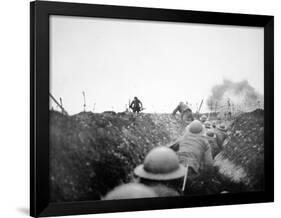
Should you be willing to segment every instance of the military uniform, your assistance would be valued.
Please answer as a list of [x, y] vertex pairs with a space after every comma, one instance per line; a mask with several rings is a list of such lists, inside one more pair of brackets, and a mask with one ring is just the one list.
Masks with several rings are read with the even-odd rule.
[[187, 106], [189, 105], [187, 105], [182, 102], [179, 103], [179, 104], [174, 110], [172, 114], [174, 115], [178, 112], [180, 112], [181, 116], [181, 120], [183, 121], [190, 120], [192, 121], [193, 119], [192, 114], [192, 110]]
[[205, 130], [200, 121], [196, 120], [190, 124], [186, 128], [184, 135], [180, 138], [179, 138], [175, 144], [178, 144], [178, 152], [177, 152], [181, 163], [188, 166], [197, 174], [199, 174], [200, 170], [201, 169], [205, 167], [205, 165], [212, 165], [213, 163], [211, 148], [205, 136]]
[[212, 157], [214, 158], [221, 150], [222, 149], [218, 147], [220, 146], [218, 146], [216, 137], [215, 133], [213, 129], [209, 129], [206, 133], [206, 137], [210, 145], [212, 153]]
[[141, 111], [142, 107], [142, 102], [136, 97], [134, 97], [134, 99], [131, 103], [129, 107], [133, 110], [134, 113], [139, 113]]
[[228, 137], [227, 132], [227, 130], [224, 124], [220, 124], [216, 129], [216, 138], [217, 144], [220, 149], [223, 149], [223, 144], [227, 137]]

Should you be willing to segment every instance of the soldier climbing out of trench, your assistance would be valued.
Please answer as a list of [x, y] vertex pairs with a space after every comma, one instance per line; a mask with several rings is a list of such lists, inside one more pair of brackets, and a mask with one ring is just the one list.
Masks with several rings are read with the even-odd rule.
[[143, 111], [143, 105], [141, 101], [136, 97], [134, 97], [134, 100], [130, 103], [129, 107], [133, 110], [134, 113], [139, 113], [142, 109]]
[[193, 121], [192, 111], [189, 107], [188, 105], [183, 102], [180, 102], [177, 106], [172, 113], [173, 116], [175, 116], [178, 111], [181, 115], [181, 120], [184, 121], [189, 121], [187, 120]]

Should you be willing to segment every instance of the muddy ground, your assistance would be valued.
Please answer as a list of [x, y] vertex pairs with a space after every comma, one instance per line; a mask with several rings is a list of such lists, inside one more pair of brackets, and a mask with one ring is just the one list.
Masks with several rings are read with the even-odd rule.
[[[85, 112], [72, 116], [67, 116], [55, 111], [50, 111], [50, 159], [51, 201], [55, 202], [66, 201], [97, 200], [118, 184], [131, 181], [133, 177], [132, 170], [142, 162], [145, 156], [153, 147], [161, 145], [169, 145], [182, 134], [185, 126], [178, 117], [174, 117], [168, 114], [141, 114], [137, 116], [130, 113], [119, 113], [109, 112], [96, 114], [89, 112]], [[223, 191], [235, 192], [260, 190], [263, 186], [263, 110], [258, 110], [251, 113], [243, 114], [231, 121], [229, 128], [229, 139], [223, 151], [216, 156], [216, 168], [204, 172], [191, 186], [189, 194], [217, 194]]]

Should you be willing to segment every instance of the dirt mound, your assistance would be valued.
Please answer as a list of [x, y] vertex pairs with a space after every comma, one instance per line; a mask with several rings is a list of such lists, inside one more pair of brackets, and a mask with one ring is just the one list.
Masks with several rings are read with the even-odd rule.
[[[85, 112], [72, 116], [67, 116], [51, 110], [50, 115], [50, 154], [51, 202], [68, 201], [98, 200], [117, 185], [131, 181], [133, 177], [132, 173], [134, 168], [143, 161], [146, 154], [155, 146], [169, 144], [179, 137], [184, 130], [184, 126], [180, 121], [179, 117], [175, 118], [168, 114], [142, 114], [136, 115], [129, 113], [117, 113], [107, 112], [99, 114]], [[263, 186], [264, 148], [263, 110], [256, 110], [250, 113], [241, 114], [229, 125], [229, 137], [222, 152], [215, 157], [215, 168], [207, 170], [192, 182], [185, 194], [190, 195], [216, 194], [224, 191], [235, 192], [260, 190]]]
[[262, 109], [257, 109], [255, 111], [239, 115], [230, 126], [229, 131], [229, 139], [226, 141], [224, 150], [216, 156], [215, 161], [216, 166], [218, 166], [220, 173], [226, 176], [232, 180], [238, 183], [240, 182], [248, 186], [250, 190], [258, 190], [263, 189], [264, 167], [264, 113]]
[[170, 115], [166, 114], [141, 114], [137, 116], [130, 113], [107, 113], [96, 114], [89, 112], [85, 112], [72, 116], [63, 115], [57, 112], [50, 111], [50, 150], [51, 164], [50, 168], [51, 188], [51, 201], [56, 202], [61, 201], [94, 200], [99, 199], [110, 190], [121, 183], [127, 182], [131, 180], [134, 167], [141, 163], [149, 150], [158, 145], [166, 145], [178, 138], [184, 129], [183, 125]]

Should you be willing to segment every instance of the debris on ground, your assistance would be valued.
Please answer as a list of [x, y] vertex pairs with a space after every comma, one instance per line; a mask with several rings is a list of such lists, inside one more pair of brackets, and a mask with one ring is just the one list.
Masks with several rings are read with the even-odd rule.
[[50, 115], [50, 149], [51, 165], [50, 169], [51, 179], [51, 197], [52, 201], [98, 200], [110, 190], [119, 184], [129, 182], [133, 177], [133, 169], [142, 162], [145, 156], [153, 147], [161, 145], [167, 145], [177, 139], [181, 134], [185, 127], [172, 116], [168, 114], [141, 114], [137, 115], [130, 113], [112, 113], [108, 112], [96, 114], [89, 112], [82, 112], [73, 116], [67, 116], [51, 110]]
[[238, 116], [232, 123], [229, 128], [229, 137], [225, 143], [224, 149], [221, 153], [216, 156], [215, 161], [215, 165], [218, 166], [220, 173], [230, 178], [236, 182], [241, 182], [249, 187], [250, 190], [258, 190], [263, 188], [264, 168], [264, 112], [261, 108], [256, 110], [248, 113], [244, 113]]
[[[146, 113], [134, 114], [129, 112], [117, 113], [109, 111], [101, 113], [84, 112], [71, 116], [54, 111], [50, 111], [50, 157], [51, 201], [55, 202], [68, 201], [98, 200], [119, 184], [130, 182], [133, 178], [133, 169], [143, 161], [146, 154], [155, 146], [172, 144], [183, 133], [185, 126], [181, 121], [180, 117], [167, 114], [152, 114]], [[261, 189], [263, 184], [264, 148], [263, 110], [258, 110], [242, 114], [235, 118], [229, 127], [229, 136], [223, 150], [215, 157], [215, 169], [204, 172], [192, 182], [187, 194], [217, 194], [225, 191], [230, 192], [248, 191]]]

